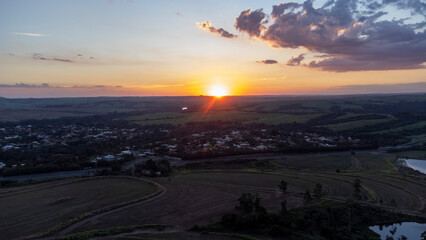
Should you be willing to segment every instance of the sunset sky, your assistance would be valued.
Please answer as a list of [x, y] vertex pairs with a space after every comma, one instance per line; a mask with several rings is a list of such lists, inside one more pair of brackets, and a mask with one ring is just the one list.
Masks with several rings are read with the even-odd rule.
[[197, 95], [211, 93], [212, 89], [218, 89], [232, 95], [256, 95], [335, 94], [407, 92], [426, 92], [426, 2], [421, 0], [372, 0], [300, 1], [281, 1], [253, 0], [181, 0], [159, 1], [117, 0], [75, 0], [71, 1], [53, 0], [1, 0], [0, 5], [0, 96], [9, 97], [132, 96]]

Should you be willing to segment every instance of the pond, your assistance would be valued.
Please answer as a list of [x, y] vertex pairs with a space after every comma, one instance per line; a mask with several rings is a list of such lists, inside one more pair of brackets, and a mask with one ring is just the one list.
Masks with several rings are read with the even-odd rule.
[[405, 164], [409, 167], [418, 171], [423, 172], [421, 173], [426, 174], [426, 160], [412, 159], [405, 159], [403, 158], [399, 160], [401, 160], [405, 161]]
[[394, 240], [402, 239], [402, 235], [406, 237], [406, 239], [411, 240], [422, 240], [422, 239], [421, 235], [425, 232], [426, 235], [426, 223], [406, 222], [402, 222], [404, 223], [396, 223], [392, 225], [384, 226], [382, 226], [382, 227], [378, 225], [369, 227], [370, 229], [371, 230], [377, 233], [381, 236], [381, 240], [386, 240], [386, 237], [389, 236], [393, 237]]

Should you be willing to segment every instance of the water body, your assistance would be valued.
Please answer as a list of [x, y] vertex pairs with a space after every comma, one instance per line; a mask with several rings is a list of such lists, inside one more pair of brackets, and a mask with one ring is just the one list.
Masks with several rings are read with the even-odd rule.
[[402, 159], [400, 160], [404, 160], [407, 166], [418, 171], [423, 172], [421, 173], [426, 174], [426, 160], [412, 159]]
[[97, 170], [102, 170], [107, 168], [100, 168], [98, 169], [90, 169], [82, 170], [70, 171], [66, 171], [47, 173], [24, 175], [5, 177], [0, 177], [0, 181], [5, 181], [7, 180], [12, 181], [16, 181], [21, 182], [19, 181], [36, 180], [45, 180], [59, 178], [66, 178], [73, 177], [88, 176], [93, 175], [95, 174]]
[[[403, 234], [409, 240], [419, 240], [423, 239], [421, 237], [422, 233], [426, 231], [426, 223], [406, 222], [402, 222], [404, 223], [398, 223], [391, 225], [387, 226], [383, 226], [381, 230], [380, 231], [380, 226], [373, 226], [369, 227], [370, 229], [380, 235], [381, 239], [382, 240], [386, 240], [386, 236], [391, 236], [396, 240], [400, 238]], [[396, 230], [393, 235], [391, 232], [392, 230]]]

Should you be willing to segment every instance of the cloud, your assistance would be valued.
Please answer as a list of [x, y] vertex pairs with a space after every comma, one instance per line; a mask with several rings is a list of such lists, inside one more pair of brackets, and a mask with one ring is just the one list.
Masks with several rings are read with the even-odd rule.
[[176, 12], [176, 15], [182, 17], [183, 17], [183, 14], [179, 13], [181, 12]]
[[38, 53], [34, 53], [32, 57], [32, 59], [39, 60], [51, 61], [55, 61], [71, 63], [74, 61], [68, 60], [70, 59], [56, 58], [52, 58], [46, 57], [42, 54]]
[[31, 33], [17, 32], [13, 32], [10, 34], [19, 35], [25, 36], [36, 37], [42, 37], [47, 36], [47, 35], [39, 33]]
[[277, 64], [278, 62], [278, 61], [270, 59], [266, 59], [268, 60], [257, 61], [257, 63], [268, 64]]
[[208, 32], [215, 34], [217, 34], [225, 38], [235, 38], [239, 36], [230, 33], [222, 28], [217, 28], [213, 27], [209, 21], [204, 21], [206, 22], [196, 23], [199, 27], [200, 28]]
[[248, 10], [240, 12], [239, 16], [236, 19], [236, 21], [234, 25], [237, 30], [248, 33], [248, 35], [252, 37], [256, 37], [260, 36], [261, 32], [261, 31], [266, 28], [261, 24], [263, 23], [266, 16], [262, 9], [260, 9], [253, 11], [249, 8]]
[[[372, 0], [329, 0], [323, 6], [315, 8], [312, 1], [308, 0], [302, 4], [291, 2], [283, 3], [273, 6], [272, 14], [268, 17], [261, 9], [253, 10], [249, 9], [241, 12], [236, 18], [235, 28], [239, 31], [268, 43], [274, 48], [303, 48], [323, 57], [302, 65], [315, 69], [335, 72], [381, 70], [416, 69], [425, 68], [426, 56], [426, 20], [418, 22], [418, 18], [381, 20], [383, 16], [387, 15], [386, 6], [391, 5], [401, 9], [409, 9], [413, 15], [425, 15], [425, 4], [419, 0], [383, 0], [380, 4]], [[289, 64], [300, 65], [299, 57], [294, 58]]]
[[351, 94], [362, 93], [366, 94], [373, 93], [426, 93], [426, 82], [416, 82], [414, 83], [409, 83], [387, 84], [380, 84], [358, 85], [354, 85], [338, 86], [331, 88], [327, 90], [328, 93], [339, 94]]
[[425, 3], [420, 0], [383, 0], [381, 4], [377, 3], [369, 3], [372, 1], [368, 1], [367, 5], [371, 10], [381, 9], [385, 8], [388, 5], [393, 5], [400, 9], [403, 9], [410, 10], [412, 15], [416, 15], [417, 14], [421, 15], [426, 16], [426, 3]]
[[20, 82], [22, 83], [10, 84], [0, 84], [0, 88], [120, 88], [124, 86], [117, 85], [117, 86], [97, 85], [57, 85], [53, 86], [47, 83], [35, 84], [30, 84], [24, 83]]
[[300, 65], [302, 60], [304, 60], [305, 57], [303, 56], [306, 54], [301, 54], [297, 57], [291, 57], [287, 63], [288, 66], [296, 66]]
[[0, 88], [47, 88], [51, 87], [48, 83], [34, 84], [17, 83], [15, 84], [0, 84]]

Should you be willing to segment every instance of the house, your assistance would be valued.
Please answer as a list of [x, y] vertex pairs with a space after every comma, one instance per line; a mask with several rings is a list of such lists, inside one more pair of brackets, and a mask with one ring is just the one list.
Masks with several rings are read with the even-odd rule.
[[129, 150], [124, 150], [126, 151], [122, 151], [121, 154], [122, 155], [132, 155], [132, 152]]
[[5, 145], [7, 146], [3, 146], [2, 149], [4, 151], [6, 151], [14, 148], [14, 146], [12, 145]]
[[115, 156], [111, 155], [107, 155], [102, 158], [107, 161], [112, 161], [116, 159]]

